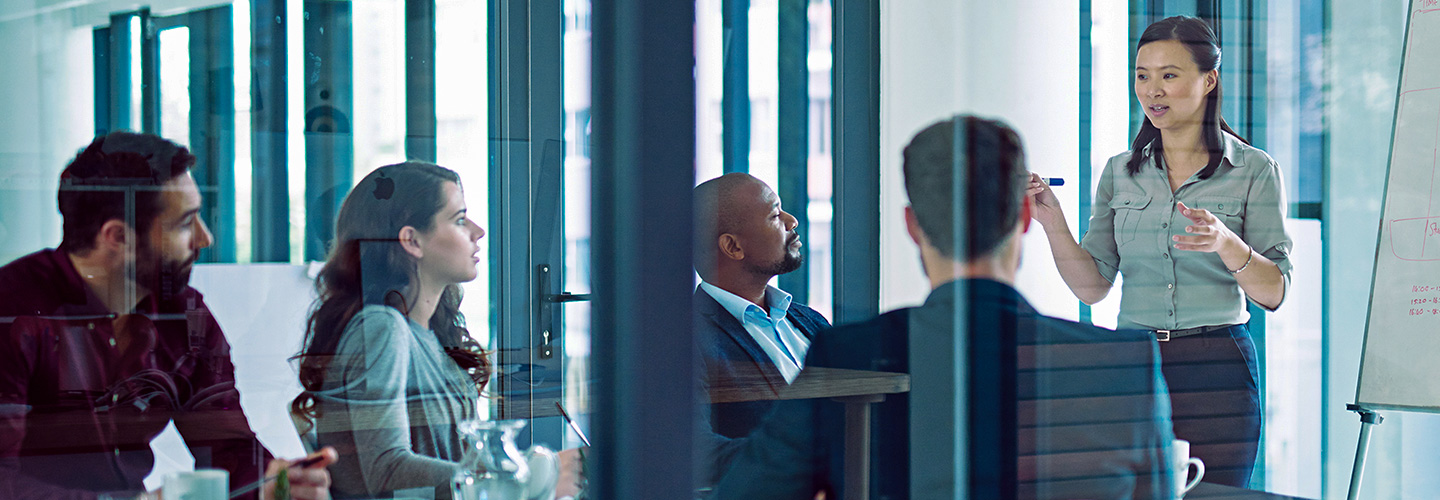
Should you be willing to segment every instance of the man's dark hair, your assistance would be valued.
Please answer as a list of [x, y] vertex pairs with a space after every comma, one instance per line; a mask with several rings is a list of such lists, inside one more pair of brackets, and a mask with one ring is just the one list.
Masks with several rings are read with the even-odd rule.
[[197, 162], [187, 148], [155, 135], [121, 131], [96, 138], [71, 161], [61, 173], [58, 202], [63, 219], [63, 234], [60, 250], [72, 253], [90, 250], [101, 227], [108, 221], [113, 219], [126, 220], [126, 190], [134, 191], [134, 229], [138, 235], [146, 233], [160, 212], [160, 186], [183, 174]]
[[[1004, 242], [1021, 217], [1025, 191], [1029, 176], [1020, 139], [1017, 133], [1002, 122], [964, 115], [930, 125], [916, 135], [903, 151], [903, 170], [905, 186], [919, 225], [934, 247], [947, 257], [956, 258], [954, 190], [956, 169], [968, 170], [967, 201], [964, 212], [968, 238], [965, 261], [991, 254]], [[956, 162], [955, 153], [957, 136], [964, 151], [963, 165]]]

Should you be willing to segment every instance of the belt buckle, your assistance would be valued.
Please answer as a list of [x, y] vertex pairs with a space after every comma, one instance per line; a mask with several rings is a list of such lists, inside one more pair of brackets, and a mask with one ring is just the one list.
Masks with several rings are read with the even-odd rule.
[[1171, 340], [1171, 330], [1156, 330], [1155, 332], [1158, 342], [1167, 342]]

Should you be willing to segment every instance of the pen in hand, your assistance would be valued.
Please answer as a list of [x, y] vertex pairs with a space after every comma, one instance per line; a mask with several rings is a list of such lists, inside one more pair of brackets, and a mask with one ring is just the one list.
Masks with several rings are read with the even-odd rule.
[[559, 401], [558, 400], [555, 404], [561, 415], [567, 424], [576, 434], [583, 443], [588, 447], [591, 445], [588, 439], [573, 421]]

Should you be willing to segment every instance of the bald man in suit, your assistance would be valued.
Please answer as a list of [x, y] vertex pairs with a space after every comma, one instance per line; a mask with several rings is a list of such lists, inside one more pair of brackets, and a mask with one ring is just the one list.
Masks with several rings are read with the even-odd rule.
[[[783, 209], [777, 195], [765, 183], [746, 173], [732, 173], [708, 181], [695, 188], [696, 214], [696, 269], [703, 280], [694, 293], [695, 332], [702, 371], [701, 384], [706, 395], [712, 389], [762, 379], [773, 396], [791, 383], [804, 366], [806, 353], [820, 331], [831, 326], [823, 316], [803, 304], [795, 302], [790, 294], [768, 283], [776, 276], [797, 270], [803, 263], [798, 221]], [[700, 446], [710, 455], [705, 464], [713, 474], [701, 476], [712, 479], [725, 468], [734, 452], [776, 402], [772, 399], [744, 402], [715, 404], [702, 411]]]

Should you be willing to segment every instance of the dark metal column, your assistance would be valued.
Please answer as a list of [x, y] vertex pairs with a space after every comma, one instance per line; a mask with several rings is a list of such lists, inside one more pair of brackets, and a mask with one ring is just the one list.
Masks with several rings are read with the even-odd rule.
[[94, 84], [93, 90], [95, 135], [99, 136], [108, 133], [111, 129], [112, 99], [110, 87], [113, 83], [111, 75], [112, 53], [110, 40], [114, 31], [109, 27], [95, 28], [92, 33]]
[[191, 102], [189, 147], [199, 159], [192, 172], [203, 193], [202, 215], [212, 230], [215, 244], [201, 252], [200, 260], [204, 262], [236, 262], [235, 205], [235, 121], [232, 7], [222, 6], [187, 14], [184, 23], [190, 29], [190, 76], [189, 97]]
[[304, 251], [306, 260], [323, 260], [334, 236], [334, 226], [340, 205], [353, 182], [354, 172], [352, 115], [353, 111], [353, 80], [352, 3], [348, 0], [305, 0], [303, 38], [306, 56], [304, 67], [305, 81], [304, 100], [306, 175], [305, 196], [307, 224]]
[[[809, 71], [807, 63], [808, 41], [808, 0], [778, 0], [778, 141], [777, 145], [778, 177], [777, 192], [787, 212], [796, 218], [804, 245], [801, 249], [803, 255], [808, 258], [810, 251], [808, 208], [809, 112]], [[809, 278], [809, 265], [802, 265], [800, 269], [779, 277], [780, 287], [793, 295], [795, 301], [808, 304]]]
[[141, 91], [141, 131], [160, 135], [160, 121], [159, 50], [158, 36], [154, 21], [151, 16], [149, 8], [143, 8], [138, 11], [137, 15], [140, 21]]
[[[96, 77], [97, 82], [103, 79], [107, 82], [103, 87], [109, 92], [104, 101], [105, 109], [101, 109], [102, 102], [97, 100], [97, 120], [105, 120], [97, 123], [97, 133], [101, 134], [121, 130], [132, 130], [131, 121], [131, 95], [132, 85], [130, 69], [131, 61], [130, 43], [131, 35], [130, 20], [134, 13], [110, 15], [110, 26], [103, 30], [108, 35], [104, 41], [107, 62], [103, 73], [98, 71]], [[102, 85], [96, 85], [96, 93], [100, 92]], [[99, 63], [97, 57], [97, 71], [101, 70]]]
[[407, 158], [435, 162], [436, 158], [436, 138], [435, 67], [434, 63], [436, 38], [435, 29], [435, 0], [405, 0], [406, 90], [406, 138], [405, 145]]
[[286, 0], [252, 0], [252, 61], [254, 82], [252, 86], [252, 210], [252, 261], [257, 262], [288, 262], [290, 258], [289, 225], [288, 149], [287, 26]]
[[693, 498], [693, 439], [695, 366], [691, 308], [692, 280], [692, 193], [695, 155], [694, 2], [663, 0], [598, 0], [594, 6], [593, 99], [593, 260], [594, 266], [593, 367], [596, 374], [593, 463], [589, 478], [598, 499], [660, 499]]
[[878, 313], [879, 278], [879, 158], [879, 36], [880, 16], [878, 3], [871, 0], [835, 0], [833, 8], [834, 38], [834, 156], [834, 315], [833, 320], [836, 324], [864, 320]]
[[721, 103], [723, 172], [749, 172], [751, 109], [749, 90], [749, 0], [722, 0], [722, 99]]

